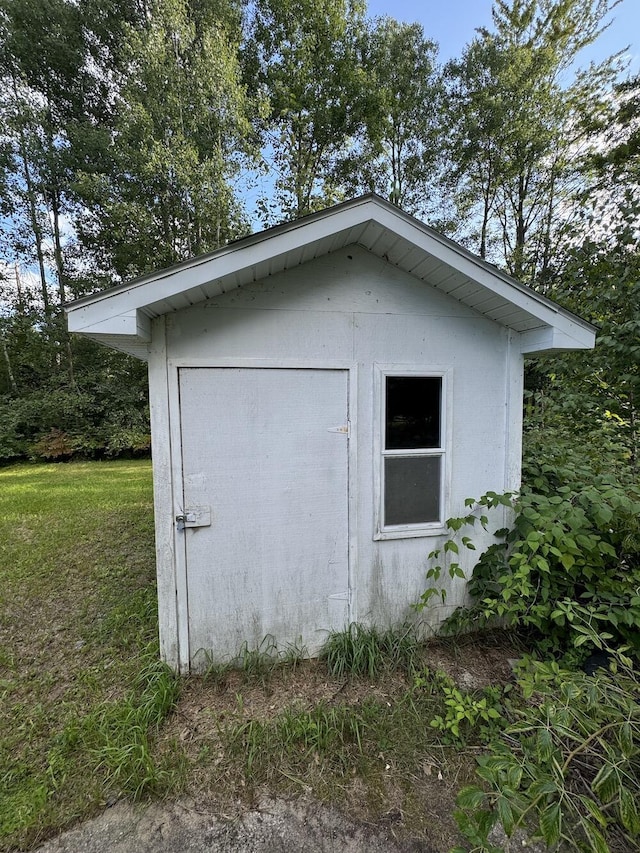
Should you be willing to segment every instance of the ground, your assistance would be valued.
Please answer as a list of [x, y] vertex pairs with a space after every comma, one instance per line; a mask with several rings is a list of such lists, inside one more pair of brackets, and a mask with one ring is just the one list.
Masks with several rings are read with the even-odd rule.
[[[227, 720], [270, 720], [292, 707], [303, 709], [340, 703], [355, 707], [371, 698], [380, 703], [393, 703], [407, 690], [404, 676], [399, 673], [374, 682], [360, 679], [333, 679], [327, 676], [326, 667], [317, 661], [306, 661], [270, 674], [267, 679], [248, 680], [242, 672], [226, 673], [223, 678], [195, 677], [186, 680], [178, 705], [163, 727], [162, 738], [168, 744], [179, 741], [186, 753], [191, 767], [185, 789], [177, 799], [136, 805], [121, 800], [105, 810], [103, 814], [39, 848], [40, 853], [101, 853], [106, 849], [118, 853], [135, 849], [137, 853], [192, 853], [246, 851], [363, 851], [418, 851], [444, 853], [459, 840], [452, 816], [456, 792], [472, 773], [474, 750], [467, 747], [457, 756], [436, 748], [424, 757], [413, 781], [415, 790], [406, 815], [407, 796], [402, 784], [394, 784], [394, 767], [380, 754], [383, 784], [377, 801], [356, 777], [328, 794], [328, 804], [312, 796], [317, 779], [294, 781], [288, 797], [271, 798], [266, 787], [247, 791], [245, 780], [219, 756], [219, 765], [225, 780], [216, 777], [210, 746], [219, 741], [219, 727]], [[431, 669], [445, 671], [464, 689], [477, 689], [511, 679], [511, 660], [519, 651], [503, 640], [485, 645], [433, 642], [425, 648], [425, 662]], [[423, 813], [416, 819], [416, 804]], [[197, 760], [204, 751], [207, 761]]]
[[[177, 814], [208, 817], [254, 827], [260, 814], [304, 812], [309, 827], [342, 818], [347, 836], [388, 839], [446, 852], [457, 838], [452, 812], [457, 791], [474, 777], [478, 738], [455, 745], [429, 726], [434, 714], [442, 713], [443, 692], [429, 680], [416, 689], [415, 672], [444, 670], [465, 691], [510, 681], [510, 660], [522, 652], [503, 637], [459, 644], [437, 642], [422, 648], [411, 667], [388, 668], [377, 678], [330, 676], [324, 662], [289, 660], [270, 668], [248, 655], [243, 671], [211, 670], [203, 676], [180, 679], [176, 705], [172, 706], [176, 685], [158, 661], [150, 466], [147, 461], [38, 466], [19, 465], [0, 472], [0, 851], [33, 850], [46, 841], [92, 817], [109, 824], [119, 814], [130, 828], [153, 818], [180, 826]], [[137, 795], [141, 804], [127, 805]]]

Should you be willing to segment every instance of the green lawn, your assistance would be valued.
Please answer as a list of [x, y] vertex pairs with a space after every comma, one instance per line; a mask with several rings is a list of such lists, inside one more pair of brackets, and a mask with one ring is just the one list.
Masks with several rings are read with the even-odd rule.
[[[302, 661], [293, 651], [274, 656], [270, 647], [240, 650], [240, 669], [212, 666], [206, 675], [179, 680], [159, 661], [154, 563], [151, 468], [147, 460], [16, 466], [0, 470], [0, 851], [28, 849], [119, 798], [184, 792], [227, 815], [266, 790], [279, 797], [310, 793], [372, 823], [393, 817], [397, 833], [421, 833], [435, 849], [447, 849], [457, 836], [451, 818], [456, 790], [471, 777], [484, 722], [470, 723], [462, 736], [453, 738], [449, 730], [453, 711], [445, 702], [454, 684], [430, 669], [429, 651], [405, 633], [356, 631], [335, 638], [332, 655], [325, 661]], [[500, 706], [501, 695], [478, 691], [460, 698], [469, 714], [489, 701]], [[453, 667], [463, 658], [466, 667], [477, 650], [470, 646], [460, 652], [448, 649]], [[432, 650], [438, 668], [447, 648]]]
[[0, 849], [28, 846], [104, 804], [114, 792], [166, 785], [169, 777], [149, 758], [148, 732], [171, 706], [176, 682], [157, 661], [157, 624], [154, 561], [151, 468], [147, 460], [46, 465], [20, 465], [0, 469], [0, 788]]

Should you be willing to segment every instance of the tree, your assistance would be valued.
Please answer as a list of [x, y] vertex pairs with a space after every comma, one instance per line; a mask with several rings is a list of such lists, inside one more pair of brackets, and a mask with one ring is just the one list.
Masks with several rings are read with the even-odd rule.
[[363, 6], [361, 0], [256, 0], [248, 43], [244, 52], [245, 76], [264, 105], [265, 116], [259, 126], [262, 133], [267, 170], [275, 174], [275, 204], [262, 200], [263, 217], [267, 223], [278, 218], [295, 218], [337, 201], [340, 194], [330, 178], [335, 159], [344, 149], [359, 123], [359, 92], [362, 81], [362, 73], [357, 63], [356, 46], [362, 24]]
[[361, 128], [341, 159], [337, 172], [348, 193], [376, 191], [413, 214], [425, 217], [432, 194], [439, 162], [441, 123], [441, 85], [436, 63], [438, 45], [424, 37], [423, 28], [418, 24], [402, 24], [386, 16], [375, 21], [363, 34], [361, 52], [364, 89], [361, 110]]
[[78, 192], [85, 202], [84, 214], [78, 223], [80, 237], [105, 271], [110, 268], [119, 277], [130, 276], [214, 249], [248, 230], [239, 200], [234, 195], [230, 181], [239, 169], [241, 156], [250, 151], [249, 101], [241, 82], [238, 55], [240, 35], [240, 9], [235, 0], [154, 0], [143, 28], [129, 28], [127, 66], [117, 98], [115, 124], [105, 149], [97, 139], [98, 156], [103, 160], [78, 176]]
[[[58, 451], [79, 446], [81, 433], [88, 453], [110, 440], [98, 426], [110, 418], [116, 425], [117, 399], [124, 388], [135, 403], [119, 425], [144, 420], [144, 397], [141, 371], [120, 355], [88, 354], [96, 345], [73, 341], [66, 330], [60, 304], [83, 289], [88, 259], [82, 257], [73, 224], [81, 208], [73, 185], [80, 166], [86, 160], [86, 138], [99, 127], [108, 127], [114, 88], [114, 69], [124, 20], [134, 21], [137, 12], [130, 3], [98, 0], [0, 0], [0, 109], [4, 123], [0, 148], [0, 184], [3, 216], [0, 222], [3, 260], [0, 305], [0, 459], [24, 455], [53, 430], [58, 437], [73, 433], [72, 440], [60, 439]], [[95, 401], [98, 387], [111, 388], [111, 400], [102, 413]], [[117, 363], [125, 365], [130, 381], [109, 382]], [[137, 436], [149, 431], [142, 427]], [[81, 352], [82, 364], [75, 362]]]
[[457, 185], [456, 196], [465, 219], [478, 222], [478, 246], [481, 256], [499, 257], [514, 276], [541, 284], [550, 263], [559, 223], [565, 220], [581, 174], [581, 155], [593, 132], [593, 117], [604, 105], [617, 68], [615, 58], [576, 74], [570, 86], [563, 83], [583, 48], [597, 39], [607, 15], [616, 4], [604, 0], [495, 0], [493, 11], [494, 31], [481, 29], [459, 61], [450, 62], [446, 68], [449, 108], [447, 122], [451, 128], [448, 150], [450, 183]]

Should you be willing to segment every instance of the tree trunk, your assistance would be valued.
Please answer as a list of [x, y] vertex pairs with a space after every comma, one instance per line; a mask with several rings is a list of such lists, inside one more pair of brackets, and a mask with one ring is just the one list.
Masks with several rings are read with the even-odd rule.
[[[19, 150], [27, 196], [29, 218], [33, 234], [39, 271], [41, 294], [46, 317], [50, 318], [51, 311], [47, 287], [43, 248], [43, 231], [38, 219], [38, 215], [36, 199], [36, 193], [29, 164], [28, 154], [24, 129], [19, 116], [17, 116], [19, 137]], [[12, 85], [16, 108], [19, 102], [16, 79], [12, 75]]]
[[11, 389], [15, 394], [18, 390], [13, 372], [9, 353], [3, 329], [0, 328], [0, 344], [2, 349], [4, 362], [5, 362], [8, 380]]

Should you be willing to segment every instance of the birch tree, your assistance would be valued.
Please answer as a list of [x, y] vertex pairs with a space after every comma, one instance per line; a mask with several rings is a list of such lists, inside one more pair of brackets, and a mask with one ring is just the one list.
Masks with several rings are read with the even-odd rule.
[[423, 217], [429, 214], [440, 163], [441, 107], [441, 84], [437, 61], [438, 45], [425, 37], [422, 25], [400, 23], [385, 16], [371, 23], [363, 33], [361, 52], [363, 86], [360, 98], [360, 127], [341, 160], [337, 172], [348, 194], [374, 191], [391, 200], [411, 213]]
[[481, 29], [458, 61], [449, 62], [445, 72], [448, 83], [449, 171], [463, 220], [477, 223], [475, 248], [483, 255], [506, 265], [512, 274], [527, 281], [544, 279], [559, 232], [558, 224], [566, 219], [581, 176], [580, 163], [594, 128], [593, 117], [604, 108], [617, 70], [615, 58], [577, 73], [572, 71], [582, 49], [597, 39], [615, 2], [601, 0], [496, 0], [493, 9], [493, 30]]
[[129, 30], [127, 67], [117, 98], [114, 131], [99, 168], [80, 176], [79, 190], [87, 203], [78, 227], [83, 241], [95, 254], [104, 270], [111, 268], [118, 277], [130, 276], [210, 250], [247, 231], [248, 226], [240, 201], [233, 192], [232, 181], [241, 166], [241, 157], [250, 153], [249, 101], [240, 77], [238, 54], [240, 36], [240, 7], [232, 0], [154, 0], [143, 28]]
[[266, 172], [273, 178], [275, 198], [262, 198], [262, 214], [265, 222], [296, 218], [339, 200], [340, 194], [331, 177], [338, 154], [342, 153], [360, 123], [359, 107], [363, 76], [357, 60], [357, 44], [363, 22], [364, 7], [361, 0], [256, 0], [247, 45], [244, 52], [245, 73], [257, 96], [265, 105], [264, 117], [259, 126], [262, 136]]

